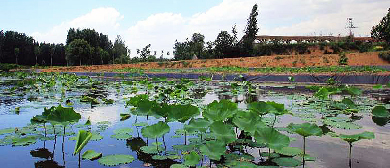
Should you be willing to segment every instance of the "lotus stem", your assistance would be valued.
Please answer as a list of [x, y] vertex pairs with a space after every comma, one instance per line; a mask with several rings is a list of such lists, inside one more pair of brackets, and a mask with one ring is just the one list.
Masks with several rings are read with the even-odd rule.
[[303, 168], [305, 167], [305, 154], [306, 156], [305, 149], [305, 145], [306, 139], [303, 135], [303, 143], [304, 141], [303, 146], [303, 158], [302, 156], [303, 160]]
[[184, 144], [187, 145], [186, 142], [186, 131], [184, 131], [185, 139], [184, 140]]
[[157, 152], [159, 153], [158, 147], [158, 143], [157, 138], [155, 139], [156, 141]]
[[352, 143], [349, 143], [349, 167], [351, 168], [352, 166], [352, 162], [351, 158], [352, 154]]
[[80, 160], [81, 156], [80, 158], [80, 153], [79, 151], [78, 158], [78, 167], [80, 168], [81, 166], [81, 158]]

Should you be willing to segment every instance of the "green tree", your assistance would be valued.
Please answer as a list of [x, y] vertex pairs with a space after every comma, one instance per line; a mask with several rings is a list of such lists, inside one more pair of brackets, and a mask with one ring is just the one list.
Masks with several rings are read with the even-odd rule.
[[53, 66], [53, 56], [55, 52], [55, 47], [56, 49], [55, 44], [51, 44], [53, 45], [50, 45], [50, 66]]
[[387, 15], [383, 17], [379, 24], [373, 27], [371, 33], [371, 37], [378, 40], [383, 40], [390, 44], [390, 9], [389, 7]]
[[[125, 62], [125, 63], [129, 63], [128, 62], [130, 58], [128, 54], [128, 49], [126, 45], [124, 39], [123, 41], [120, 35], [117, 35], [115, 42], [113, 46], [113, 54], [112, 52], [113, 60], [113, 62], [119, 62], [121, 64]], [[114, 60], [118, 60], [116, 61], [114, 61]]]
[[38, 55], [42, 54], [41, 53], [41, 50], [39, 44], [38, 44], [34, 46], [34, 50], [35, 60], [35, 65], [39, 64], [38, 63]]
[[194, 33], [192, 36], [191, 40], [188, 40], [188, 37], [185, 42], [179, 42], [176, 40], [174, 47], [174, 58], [177, 60], [187, 60], [192, 59], [194, 55], [198, 57], [198, 58], [202, 58], [206, 57], [202, 54], [205, 52], [205, 40], [204, 42], [205, 36], [199, 33]]
[[218, 35], [216, 40], [214, 41], [215, 47], [215, 51], [217, 58], [223, 58], [231, 56], [232, 51], [235, 44], [234, 43], [234, 37], [230, 35], [227, 31], [221, 31]]
[[88, 62], [88, 59], [91, 53], [91, 47], [88, 43], [88, 42], [82, 39], [74, 39], [66, 48], [66, 57], [68, 64], [73, 65], [74, 65], [78, 62], [81, 67], [82, 63]]
[[246, 56], [251, 56], [253, 53], [253, 43], [255, 39], [256, 35], [258, 31], [257, 21], [258, 11], [258, 6], [259, 5], [255, 4], [252, 9], [252, 10], [248, 19], [248, 23], [247, 24], [244, 33], [246, 34], [242, 37], [241, 44], [241, 55]]
[[14, 50], [15, 60], [16, 64], [18, 64], [18, 58], [20, 51], [20, 49], [19, 48], [15, 48]]

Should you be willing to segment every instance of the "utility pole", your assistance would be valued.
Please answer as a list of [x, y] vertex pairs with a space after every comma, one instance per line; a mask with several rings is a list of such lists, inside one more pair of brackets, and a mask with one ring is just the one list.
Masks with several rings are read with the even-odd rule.
[[353, 22], [353, 18], [347, 18], [347, 27], [345, 28], [349, 29], [349, 36], [352, 37], [353, 37], [354, 33], [353, 35], [353, 29], [359, 28], [355, 26]]

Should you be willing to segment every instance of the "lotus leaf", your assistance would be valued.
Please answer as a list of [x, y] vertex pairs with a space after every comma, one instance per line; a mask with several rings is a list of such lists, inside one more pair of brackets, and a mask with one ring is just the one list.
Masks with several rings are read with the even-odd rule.
[[290, 147], [284, 147], [280, 149], [276, 149], [275, 152], [286, 156], [294, 156], [298, 155], [303, 154], [303, 152], [300, 148]]
[[329, 92], [325, 87], [323, 87], [315, 93], [314, 96], [320, 99], [327, 99], [328, 98], [330, 93]]
[[120, 134], [115, 134], [111, 135], [111, 138], [114, 138], [118, 140], [124, 140], [132, 138], [132, 135], [124, 133], [118, 133]]
[[230, 162], [229, 162], [227, 166], [229, 166], [231, 168], [258, 168], [258, 166], [250, 162], [244, 161], [232, 161]]
[[223, 121], [225, 120], [233, 117], [237, 111], [238, 110], [237, 105], [237, 104], [232, 102], [228, 100], [221, 100], [220, 102], [214, 101], [212, 103], [208, 104], [203, 114], [204, 117], [214, 121]]
[[168, 118], [170, 118], [178, 121], [183, 123], [191, 118], [196, 116], [200, 114], [199, 109], [196, 107], [189, 104], [185, 105], [172, 105], [170, 106], [170, 110], [168, 116]]
[[256, 114], [260, 115], [264, 115], [268, 113], [269, 111], [274, 110], [274, 108], [265, 102], [263, 101], [259, 101], [261, 102], [253, 102], [249, 104], [248, 105], [248, 110], [249, 110], [256, 113]]
[[190, 152], [190, 153], [184, 156], [184, 164], [190, 166], [194, 166], [198, 164], [200, 162], [201, 158], [197, 152], [193, 151]]
[[75, 147], [73, 154], [73, 155], [77, 155], [76, 154], [81, 152], [81, 151], [89, 141], [91, 139], [92, 135], [92, 133], [90, 132], [88, 132], [84, 130], [79, 130], [79, 132], [76, 139], [77, 139]]
[[100, 158], [102, 155], [102, 153], [97, 153], [96, 151], [92, 150], [89, 150], [85, 151], [82, 155], [82, 159], [93, 160]]
[[350, 109], [352, 109], [356, 108], [356, 104], [350, 99], [348, 98], [344, 98], [342, 101], [342, 103], [347, 105]]
[[106, 166], [117, 166], [117, 165], [130, 163], [134, 161], [134, 157], [131, 155], [107, 155], [109, 156], [104, 156], [98, 160], [99, 163]]
[[162, 136], [170, 131], [170, 127], [164, 122], [160, 121], [159, 122], [153, 125], [148, 126], [144, 127], [143, 127], [141, 131], [143, 136], [145, 137], [154, 139]]
[[174, 164], [169, 167], [171, 168], [188, 168], [188, 166], [181, 164]]
[[30, 135], [32, 136], [18, 137], [12, 139], [12, 144], [15, 146], [27, 146], [33, 144], [35, 144], [37, 140], [37, 138], [38, 137], [34, 136]]
[[200, 147], [200, 149], [201, 153], [208, 156], [210, 159], [219, 161], [222, 155], [224, 155], [226, 150], [226, 147], [224, 142], [216, 141], [209, 141]]
[[284, 147], [286, 147], [290, 144], [290, 140], [289, 137], [277, 131], [276, 129], [268, 127], [266, 127], [262, 129], [256, 131], [254, 136], [255, 138], [258, 142], [266, 144], [267, 147], [269, 148], [276, 149], [280, 149]]
[[10, 134], [15, 132], [15, 128], [4, 128], [6, 129], [1, 129], [0, 131], [0, 135], [5, 134]]
[[157, 160], [165, 160], [169, 158], [167, 156], [159, 155], [154, 155], [153, 154], [152, 159]]
[[148, 126], [148, 123], [146, 122], [141, 122], [132, 124], [134, 126], [139, 127]]
[[217, 139], [222, 141], [226, 143], [230, 143], [235, 141], [236, 139], [236, 135], [233, 129], [233, 126], [229, 124], [226, 124], [221, 121], [215, 121], [214, 123], [210, 125], [210, 130], [212, 133]]
[[375, 138], [374, 133], [365, 131], [365, 132], [357, 134], [351, 135], [347, 135], [341, 134], [339, 137], [343, 140], [349, 143], [352, 143], [358, 141], [362, 139], [373, 139]]
[[300, 166], [302, 164], [301, 161], [298, 160], [293, 158], [276, 158], [272, 160], [274, 162], [280, 166], [287, 167], [293, 167]]
[[64, 125], [66, 125], [70, 122], [77, 122], [80, 118], [81, 120], [81, 116], [80, 114], [75, 112], [72, 107], [63, 107], [60, 105], [54, 109], [54, 111], [47, 116], [49, 117], [47, 117], [49, 121], [57, 123]]
[[205, 119], [200, 118], [198, 119], [191, 119], [187, 125], [184, 125], [184, 127], [185, 131], [186, 131], [191, 134], [197, 132], [207, 132], [205, 131], [209, 128], [208, 127], [211, 123]]
[[253, 135], [255, 131], [264, 127], [266, 127], [266, 124], [262, 122], [260, 117], [254, 113], [252, 112], [239, 111], [235, 117], [233, 119], [233, 123], [242, 130], [243, 130], [252, 134]]
[[149, 154], [157, 154], [158, 153], [157, 148], [155, 145], [150, 145], [152, 146], [143, 146], [140, 148], [142, 152]]
[[372, 112], [373, 116], [378, 117], [380, 117], [385, 118], [390, 116], [390, 114], [389, 110], [385, 109], [387, 108], [383, 106], [377, 106], [373, 108]]
[[361, 126], [356, 124], [352, 122], [340, 121], [334, 121], [326, 119], [322, 121], [324, 122], [323, 123], [331, 127], [333, 127], [343, 129], [360, 129], [361, 127]]
[[134, 131], [133, 130], [132, 128], [120, 128], [113, 131], [115, 134], [130, 134]]
[[322, 134], [322, 129], [320, 128], [315, 124], [306, 123], [300, 124], [294, 124], [292, 123], [288, 125], [288, 128], [292, 130], [294, 132], [304, 137], [313, 136], [321, 136]]

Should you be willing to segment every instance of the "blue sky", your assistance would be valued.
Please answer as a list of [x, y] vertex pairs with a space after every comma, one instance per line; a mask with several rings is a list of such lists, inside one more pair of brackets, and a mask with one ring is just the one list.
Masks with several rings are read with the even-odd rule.
[[257, 3], [259, 7], [258, 25], [260, 29], [258, 35], [339, 35], [344, 36], [349, 32], [345, 28], [347, 17], [352, 17], [359, 28], [354, 30], [356, 36], [369, 36], [371, 28], [386, 14], [390, 4], [390, 0], [277, 0], [153, 0], [29, 0], [0, 0], [0, 29], [22, 32], [34, 37], [38, 42], [65, 43], [67, 31], [71, 28], [91, 28], [108, 35], [113, 42], [118, 34], [123, 38], [134, 56], [136, 49], [140, 49], [148, 44], [152, 44], [152, 51], [172, 51], [175, 40], [183, 41], [195, 32], [204, 34], [207, 41], [213, 41], [221, 30], [230, 31], [233, 25], [237, 25], [239, 36], [242, 36], [252, 6]]

